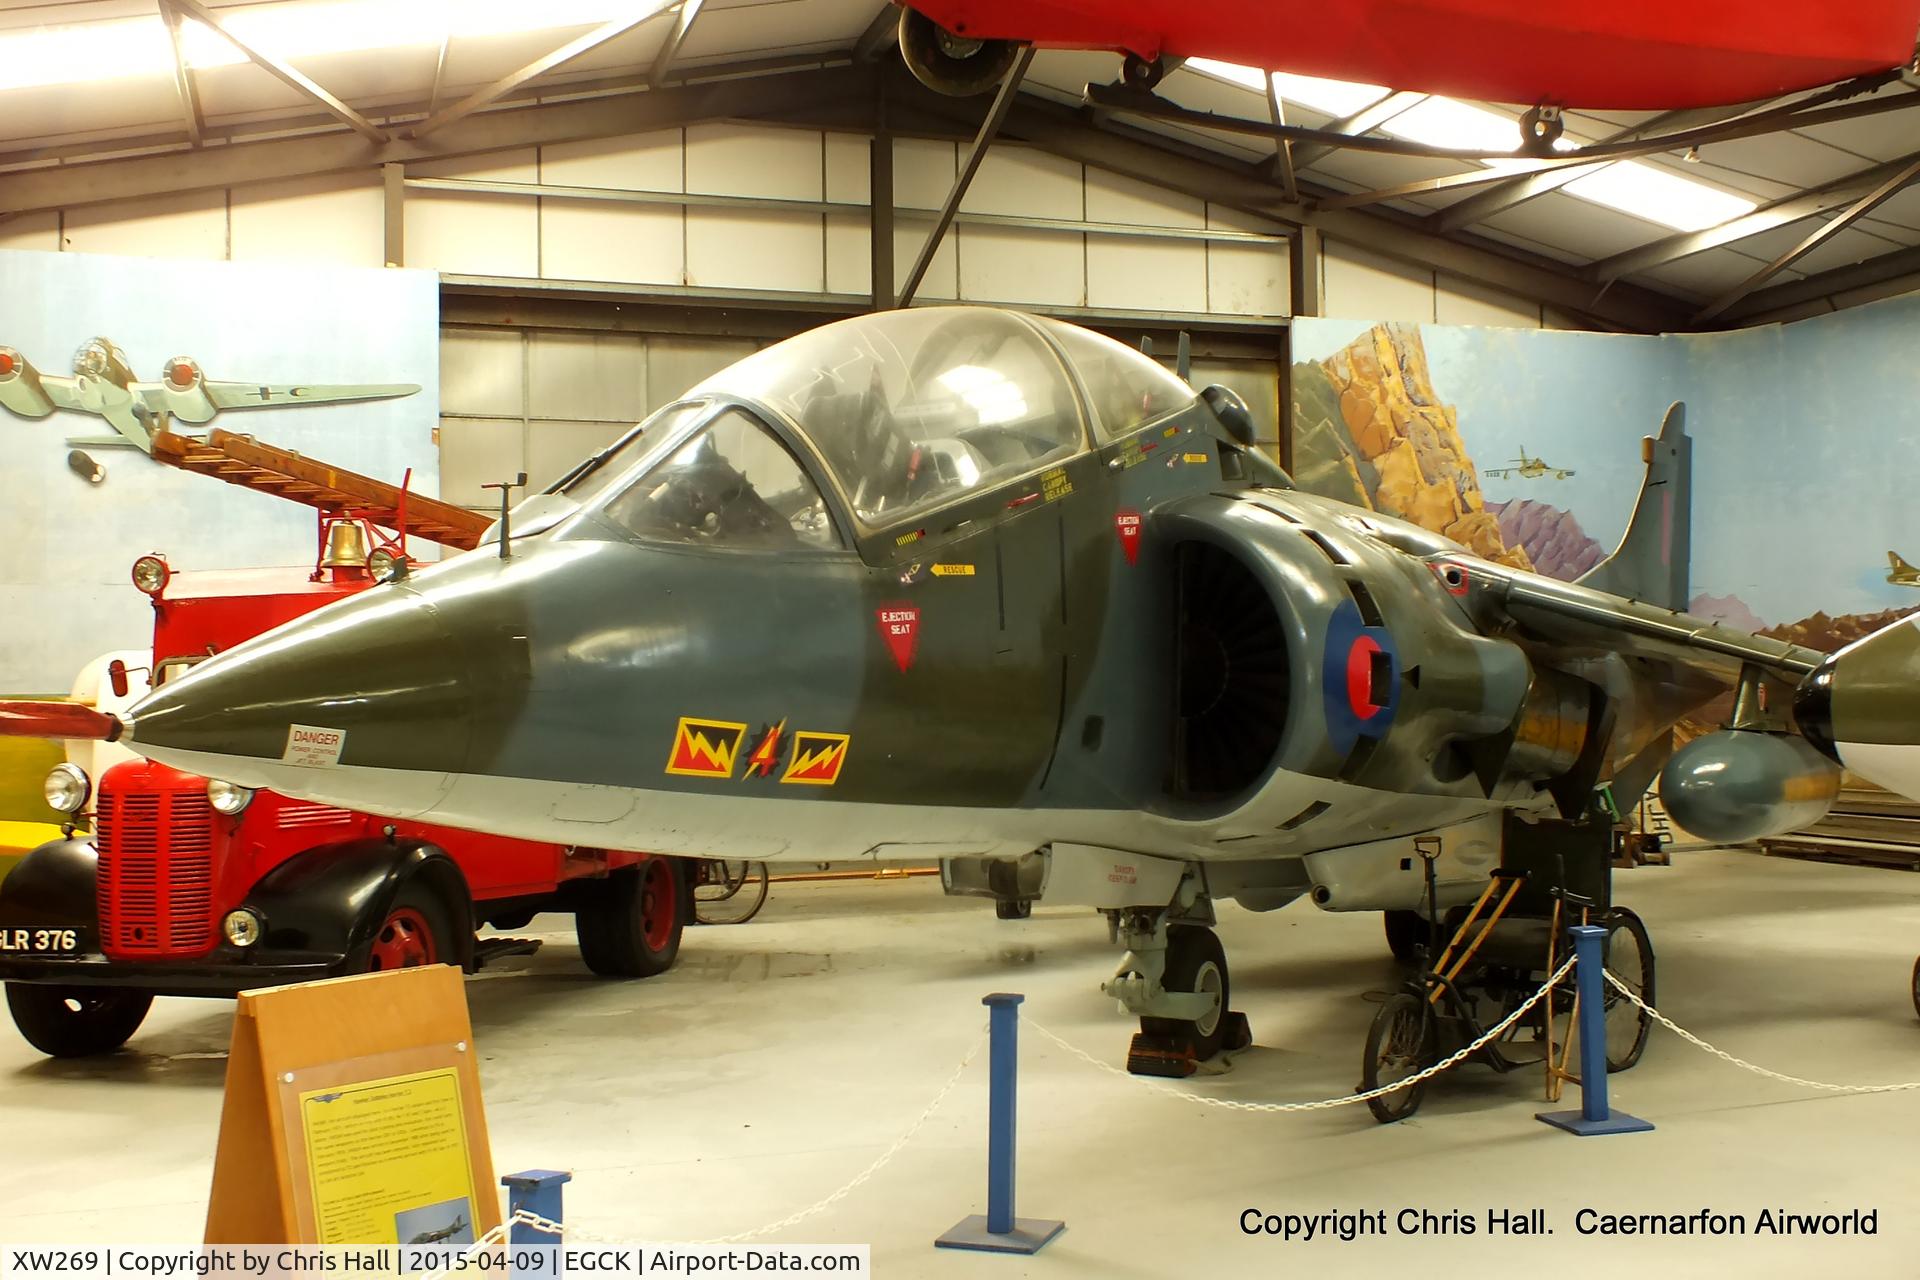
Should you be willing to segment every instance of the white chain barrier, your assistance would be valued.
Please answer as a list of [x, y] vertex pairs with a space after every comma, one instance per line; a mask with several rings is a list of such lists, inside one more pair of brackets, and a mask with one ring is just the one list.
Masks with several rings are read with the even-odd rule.
[[[1415, 1075], [1367, 1091], [1307, 1102], [1258, 1102], [1219, 1098], [1184, 1090], [1167, 1081], [1134, 1075], [1097, 1058], [1030, 1017], [1021, 1021], [1051, 1043], [1094, 1068], [1191, 1103], [1235, 1111], [1261, 1113], [1303, 1113], [1348, 1106], [1395, 1093], [1446, 1072], [1503, 1035], [1550, 995], [1575, 968], [1576, 960], [1571, 956], [1525, 1001], [1475, 1040]], [[794, 1226], [831, 1208], [877, 1175], [915, 1138], [951, 1094], [987, 1042], [989, 1034], [983, 1029], [928, 1105], [886, 1150], [844, 1185], [809, 1206], [760, 1227], [722, 1237], [670, 1243], [706, 1247], [738, 1244]], [[1868, 1094], [1920, 1090], [1920, 1082], [1867, 1085], [1832, 1084], [1776, 1072], [1740, 1058], [1691, 1033], [1651, 1005], [1612, 972], [1602, 970], [1607, 982], [1648, 1016], [1689, 1043], [1741, 1069], [1795, 1086], [1841, 1094]], [[513, 1226], [524, 1225], [551, 1236], [556, 1244], [563, 1236], [577, 1242], [610, 1243], [521, 1208], [464, 1250], [467, 1258], [504, 1244]], [[462, 1267], [455, 1265], [426, 1279], [440, 1280]]]
[[1625, 997], [1655, 1021], [1696, 1047], [1737, 1067], [1768, 1078], [1810, 1089], [1843, 1094], [1865, 1094], [1920, 1090], [1920, 1081], [1877, 1085], [1846, 1085], [1821, 1082], [1773, 1071], [1738, 1057], [1693, 1034], [1650, 1005], [1637, 993], [1611, 972], [1603, 971], [1607, 981]]
[[1553, 991], [1575, 966], [1575, 959], [1571, 956], [1527, 1000], [1475, 1040], [1444, 1059], [1414, 1075], [1374, 1089], [1319, 1101], [1282, 1103], [1241, 1101], [1188, 1092], [1162, 1080], [1133, 1075], [1098, 1059], [1031, 1019], [1022, 1020], [1037, 1032], [1072, 1055], [1101, 1070], [1186, 1101], [1228, 1110], [1264, 1113], [1287, 1113], [1320, 1111], [1359, 1103], [1397, 1092], [1449, 1070], [1492, 1041], [1501, 1037]]

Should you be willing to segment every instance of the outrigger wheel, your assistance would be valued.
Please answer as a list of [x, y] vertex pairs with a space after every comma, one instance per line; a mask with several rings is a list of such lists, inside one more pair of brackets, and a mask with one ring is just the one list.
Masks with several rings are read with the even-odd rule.
[[1212, 929], [1201, 926], [1175, 924], [1168, 928], [1167, 956], [1162, 983], [1168, 992], [1218, 995], [1214, 1011], [1197, 1020], [1142, 1016], [1140, 1033], [1133, 1038], [1126, 1069], [1134, 1074], [1182, 1077], [1191, 1075], [1198, 1064], [1224, 1051], [1242, 1050], [1251, 1044], [1250, 1029], [1244, 1014], [1231, 1010], [1229, 972], [1223, 945]]

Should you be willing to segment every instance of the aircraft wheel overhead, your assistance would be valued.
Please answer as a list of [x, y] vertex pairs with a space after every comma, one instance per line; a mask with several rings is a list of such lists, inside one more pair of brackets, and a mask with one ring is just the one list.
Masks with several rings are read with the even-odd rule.
[[666, 971], [675, 963], [687, 915], [687, 898], [680, 874], [673, 859], [654, 857], [641, 866], [616, 873], [595, 894], [590, 904], [576, 912], [576, 929], [583, 961], [594, 973], [609, 977], [650, 977]]
[[1912, 972], [1911, 985], [1911, 992], [1917, 1016], [1920, 1015], [1920, 958], [1917, 958]]
[[1025, 899], [1016, 900], [1000, 900], [995, 903], [996, 917], [1003, 920], [1023, 920], [1031, 917], [1033, 901]]
[[1223, 945], [1210, 928], [1192, 925], [1174, 925], [1169, 928], [1166, 967], [1162, 983], [1169, 992], [1217, 995], [1214, 1011], [1196, 1021], [1145, 1016], [1140, 1019], [1143, 1034], [1172, 1037], [1186, 1040], [1192, 1046], [1194, 1060], [1203, 1061], [1215, 1056], [1223, 1047], [1230, 996], [1228, 967]]
[[108, 988], [70, 988], [10, 982], [6, 989], [8, 1007], [22, 1036], [35, 1048], [52, 1057], [69, 1058], [105, 1054], [121, 1047], [143, 1023], [154, 997], [145, 991]]
[[[1616, 908], [1609, 923], [1605, 962], [1607, 971], [1628, 985], [1648, 1004], [1656, 1004], [1654, 955], [1648, 932], [1639, 917], [1630, 910]], [[1609, 984], [1605, 1003], [1606, 1055], [1609, 1072], [1625, 1071], [1635, 1065], [1643, 1054], [1651, 1028], [1651, 1017]]]
[[[1390, 995], [1375, 1016], [1366, 1041], [1361, 1091], [1369, 1091], [1416, 1075], [1432, 1063], [1435, 1056], [1436, 1030], [1431, 1008], [1424, 995], [1402, 989]], [[1391, 1123], [1415, 1114], [1423, 1098], [1426, 1084], [1424, 1080], [1367, 1101], [1369, 1109], [1381, 1123]]]

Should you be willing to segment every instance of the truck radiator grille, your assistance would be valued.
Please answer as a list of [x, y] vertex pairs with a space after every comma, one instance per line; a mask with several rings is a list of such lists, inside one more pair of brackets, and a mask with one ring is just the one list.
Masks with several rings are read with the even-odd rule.
[[213, 812], [203, 791], [196, 790], [167, 793], [110, 793], [100, 796], [97, 813], [98, 901], [103, 947], [109, 954], [146, 957], [204, 953], [214, 946], [213, 891]]

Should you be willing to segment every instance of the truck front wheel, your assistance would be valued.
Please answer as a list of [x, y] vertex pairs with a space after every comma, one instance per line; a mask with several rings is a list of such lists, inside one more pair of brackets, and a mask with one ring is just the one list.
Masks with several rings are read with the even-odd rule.
[[688, 913], [689, 896], [676, 861], [655, 856], [639, 866], [614, 873], [603, 884], [594, 886], [592, 899], [576, 912], [576, 930], [584, 963], [596, 974], [612, 977], [650, 977], [666, 971], [674, 964]]
[[67, 987], [9, 982], [6, 987], [7, 1004], [16, 1026], [27, 1041], [43, 1053], [58, 1058], [83, 1057], [110, 1052], [122, 1046], [142, 1024], [154, 999], [150, 992], [112, 988]]
[[458, 953], [446, 905], [430, 886], [416, 876], [401, 886], [370, 946], [367, 968], [371, 972], [444, 963], [458, 963]]

